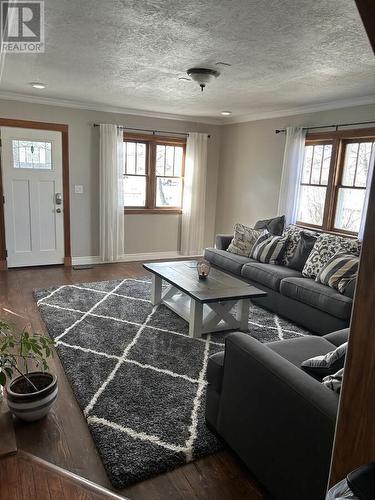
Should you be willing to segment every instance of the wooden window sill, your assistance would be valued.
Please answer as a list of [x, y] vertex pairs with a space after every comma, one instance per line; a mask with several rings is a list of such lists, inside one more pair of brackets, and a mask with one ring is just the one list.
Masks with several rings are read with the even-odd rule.
[[146, 215], [147, 214], [151, 215], [152, 214], [166, 214], [173, 215], [171, 214], [180, 215], [182, 214], [182, 209], [176, 208], [165, 208], [167, 209], [159, 208], [152, 209], [144, 208], [134, 208], [136, 209], [128, 208], [124, 208], [124, 212], [126, 216], [127, 215], [136, 214], [134, 215], [142, 214]]
[[358, 234], [356, 233], [351, 232], [347, 231], [331, 230], [323, 229], [323, 228], [312, 225], [296, 222], [295, 226], [296, 225], [302, 229], [313, 231], [320, 233], [330, 234], [338, 236], [347, 237], [355, 239], [358, 238]]

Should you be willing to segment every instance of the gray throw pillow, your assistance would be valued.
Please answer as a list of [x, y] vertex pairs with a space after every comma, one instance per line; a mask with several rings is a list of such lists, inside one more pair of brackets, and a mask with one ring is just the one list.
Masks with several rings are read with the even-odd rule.
[[251, 253], [253, 247], [258, 238], [262, 232], [261, 230], [255, 230], [237, 222], [234, 227], [234, 236], [230, 244], [227, 249], [228, 252], [247, 257], [249, 257]]
[[282, 235], [283, 231], [284, 231], [285, 221], [285, 215], [269, 219], [261, 220], [257, 221], [254, 227], [254, 229], [260, 229], [264, 230], [265, 229], [270, 233], [277, 236]]
[[342, 368], [342, 369], [335, 373], [335, 374], [324, 377], [323, 381], [322, 382], [323, 385], [331, 390], [340, 394], [341, 391], [344, 372], [344, 368]]
[[294, 253], [292, 257], [289, 260], [287, 266], [298, 271], [302, 271], [307, 260], [315, 244], [317, 237], [311, 233], [303, 231], [300, 231], [300, 238]]
[[308, 373], [316, 378], [321, 380], [322, 378], [335, 373], [339, 370], [344, 367], [345, 358], [347, 349], [347, 342], [338, 347], [334, 350], [330, 352], [325, 355], [317, 356], [309, 359], [305, 361], [301, 364], [301, 368]]

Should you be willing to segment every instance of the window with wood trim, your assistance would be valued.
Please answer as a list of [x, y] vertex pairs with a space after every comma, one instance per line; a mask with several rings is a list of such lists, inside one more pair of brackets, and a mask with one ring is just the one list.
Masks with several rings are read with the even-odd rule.
[[182, 204], [186, 140], [182, 139], [124, 134], [124, 206], [127, 213], [136, 213], [149, 212], [160, 213], [181, 212]]
[[297, 216], [298, 224], [323, 230], [340, 233], [357, 234], [359, 230], [364, 203], [370, 163], [374, 161], [375, 145], [375, 129], [315, 134], [307, 135], [299, 195]]

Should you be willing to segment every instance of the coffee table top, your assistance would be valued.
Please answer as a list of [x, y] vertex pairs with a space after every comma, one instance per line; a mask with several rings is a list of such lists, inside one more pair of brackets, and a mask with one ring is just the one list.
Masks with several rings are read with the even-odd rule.
[[259, 289], [216, 268], [212, 268], [208, 277], [204, 280], [199, 280], [197, 270], [197, 261], [174, 261], [172, 262], [167, 262], [147, 263], [143, 265], [144, 268], [169, 283], [196, 300], [202, 303], [207, 303], [221, 301], [236, 300], [264, 296], [268, 294]]

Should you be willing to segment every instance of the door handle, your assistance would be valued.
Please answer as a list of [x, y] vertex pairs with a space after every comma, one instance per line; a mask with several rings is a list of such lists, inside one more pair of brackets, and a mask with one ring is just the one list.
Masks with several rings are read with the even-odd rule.
[[62, 194], [60, 193], [56, 193], [55, 196], [55, 204], [57, 205], [61, 205], [62, 203]]

